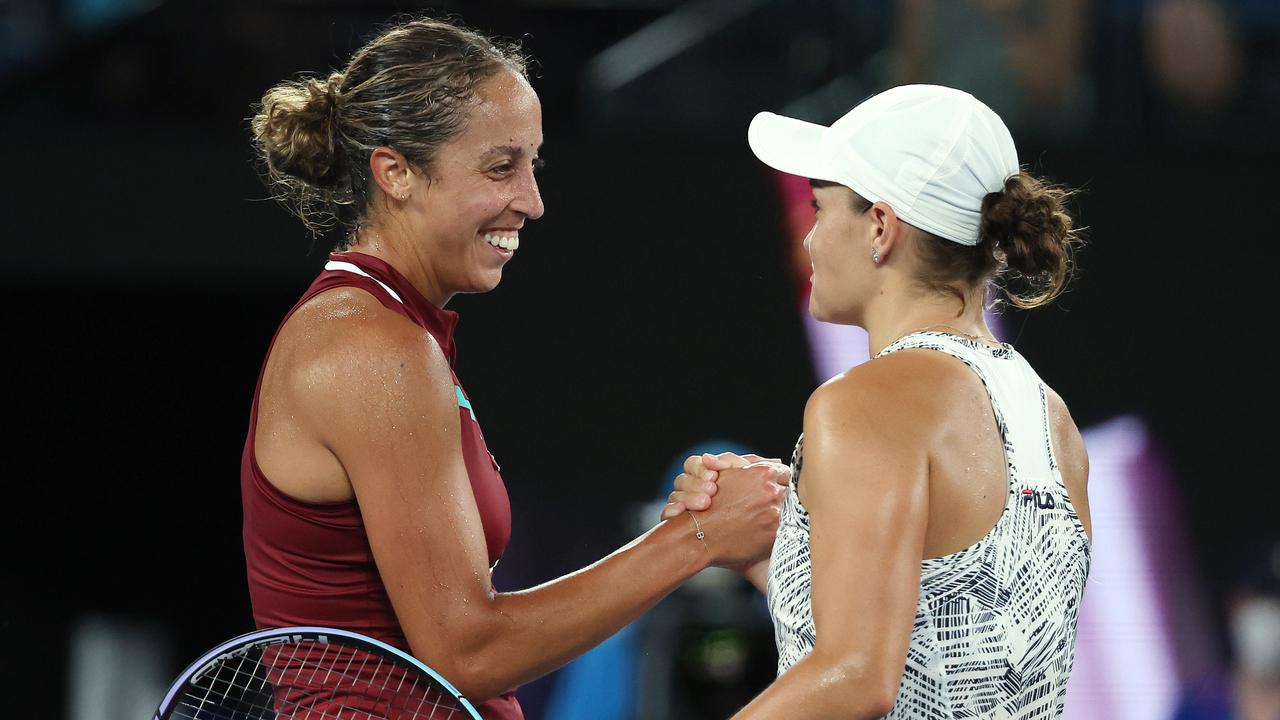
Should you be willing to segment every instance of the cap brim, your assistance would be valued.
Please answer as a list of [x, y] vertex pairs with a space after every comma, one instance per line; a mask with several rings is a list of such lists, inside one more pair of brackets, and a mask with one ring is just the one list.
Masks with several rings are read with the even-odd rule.
[[840, 183], [837, 174], [828, 162], [821, 148], [823, 133], [828, 129], [824, 126], [766, 112], [760, 112], [751, 121], [748, 131], [748, 142], [754, 154], [767, 165], [782, 172], [808, 178]]

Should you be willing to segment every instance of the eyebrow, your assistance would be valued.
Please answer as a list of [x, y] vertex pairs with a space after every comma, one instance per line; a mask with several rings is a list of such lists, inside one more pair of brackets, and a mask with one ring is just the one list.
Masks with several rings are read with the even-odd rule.
[[[521, 157], [526, 153], [523, 147], [508, 145], [502, 145], [492, 147], [482, 154], [481, 159], [486, 160], [494, 157], [503, 156]], [[535, 156], [540, 153], [542, 146], [541, 144], [535, 151]]]

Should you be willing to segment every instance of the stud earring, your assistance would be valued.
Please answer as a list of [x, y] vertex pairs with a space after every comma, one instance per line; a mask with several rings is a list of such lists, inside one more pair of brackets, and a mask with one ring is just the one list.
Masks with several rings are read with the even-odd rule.
[[873, 251], [872, 257], [874, 264], [880, 264], [880, 256], [878, 251]]

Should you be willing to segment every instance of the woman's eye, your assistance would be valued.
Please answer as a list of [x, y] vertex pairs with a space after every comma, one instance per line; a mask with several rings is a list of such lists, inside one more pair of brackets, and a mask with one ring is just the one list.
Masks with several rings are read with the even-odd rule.
[[815, 212], [819, 210], [820, 209], [818, 204], [816, 200], [811, 200], [810, 203], [811, 206]]

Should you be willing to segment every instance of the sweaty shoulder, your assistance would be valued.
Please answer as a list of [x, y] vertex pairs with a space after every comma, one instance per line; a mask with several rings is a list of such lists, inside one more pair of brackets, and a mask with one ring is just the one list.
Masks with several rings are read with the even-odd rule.
[[1045, 385], [1047, 399], [1050, 428], [1055, 440], [1055, 451], [1060, 466], [1066, 468], [1074, 465], [1083, 467], [1086, 473], [1088, 461], [1082, 436], [1065, 402], [1053, 388]]
[[928, 453], [935, 409], [924, 387], [928, 363], [888, 361], [888, 357], [868, 362], [839, 375], [815, 390], [806, 406], [804, 420], [804, 480], [798, 488], [801, 501], [815, 518], [826, 512], [851, 510], [846, 504], [855, 490], [864, 499], [872, 497], [887, 511], [905, 519], [928, 489]]
[[896, 428], [897, 432], [909, 434], [916, 442], [927, 442], [938, 423], [955, 410], [970, 407], [973, 399], [986, 400], [979, 380], [959, 361], [943, 353], [910, 349], [895, 352], [862, 364], [828, 381], [812, 395], [809, 410], [821, 414], [851, 410], [873, 416], [876, 425]]
[[1086, 528], [1090, 528], [1087, 503], [1087, 483], [1089, 471], [1089, 461], [1086, 447], [1081, 434], [1063, 399], [1051, 388], [1046, 385], [1049, 425], [1053, 443], [1054, 452], [1063, 480], [1072, 496]]
[[404, 316], [386, 307], [374, 296], [358, 288], [342, 287], [323, 292], [311, 299], [296, 311], [282, 330], [273, 354], [281, 353], [288, 384], [310, 409], [323, 413], [328, 405], [376, 396], [389, 399], [409, 386], [429, 379], [451, 384], [447, 361], [435, 340], [422, 328]]

